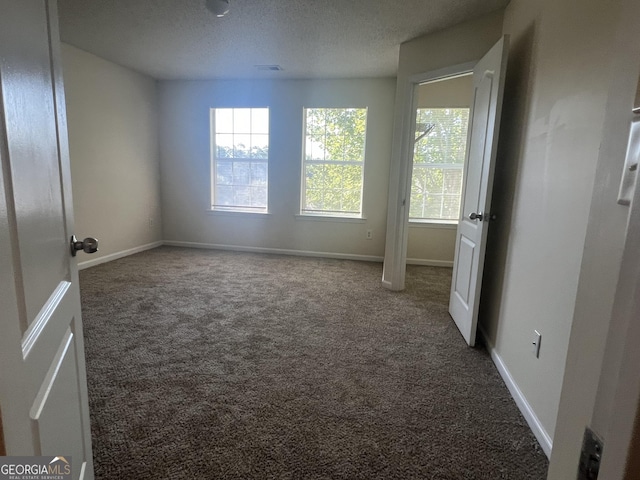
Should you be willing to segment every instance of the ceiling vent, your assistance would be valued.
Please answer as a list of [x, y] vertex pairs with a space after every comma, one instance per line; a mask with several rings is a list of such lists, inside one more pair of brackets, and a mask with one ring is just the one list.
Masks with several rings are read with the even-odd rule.
[[259, 71], [281, 71], [284, 69], [279, 65], [254, 65], [255, 68]]

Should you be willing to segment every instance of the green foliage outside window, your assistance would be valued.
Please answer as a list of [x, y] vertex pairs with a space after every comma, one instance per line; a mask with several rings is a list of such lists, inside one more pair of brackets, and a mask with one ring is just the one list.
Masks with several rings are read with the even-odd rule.
[[362, 194], [367, 108], [310, 108], [305, 110], [305, 141], [303, 163], [303, 194], [302, 209], [303, 213], [309, 213], [335, 215], [360, 215], [362, 208]]
[[212, 172], [212, 208], [245, 211], [266, 211], [268, 200], [269, 121], [269, 108], [218, 108], [212, 110], [213, 143]]
[[431, 220], [459, 220], [460, 207], [469, 115], [469, 108], [435, 108], [433, 109], [418, 109], [416, 119], [416, 141], [414, 145], [413, 167], [410, 210], [410, 219]]

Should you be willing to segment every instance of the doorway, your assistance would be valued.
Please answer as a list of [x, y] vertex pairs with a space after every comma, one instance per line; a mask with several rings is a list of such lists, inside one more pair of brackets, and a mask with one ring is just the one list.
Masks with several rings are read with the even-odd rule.
[[473, 76], [468, 72], [420, 83], [414, 84], [414, 106], [412, 110], [414, 130], [407, 253], [407, 264], [441, 266], [453, 266], [456, 230], [459, 218], [469, 117], [472, 100]]

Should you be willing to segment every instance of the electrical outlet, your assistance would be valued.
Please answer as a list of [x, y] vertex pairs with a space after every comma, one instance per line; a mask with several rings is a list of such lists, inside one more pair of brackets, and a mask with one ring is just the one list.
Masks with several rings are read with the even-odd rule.
[[148, 219], [148, 225], [149, 229], [153, 228], [154, 222], [153, 217], [149, 216]]
[[541, 334], [536, 330], [534, 330], [534, 333], [532, 345], [533, 350], [532, 350], [536, 358], [539, 358], [540, 353], [541, 339]]
[[366, 237], [369, 241], [370, 240], [373, 238], [373, 231], [371, 230], [367, 230], [366, 233]]

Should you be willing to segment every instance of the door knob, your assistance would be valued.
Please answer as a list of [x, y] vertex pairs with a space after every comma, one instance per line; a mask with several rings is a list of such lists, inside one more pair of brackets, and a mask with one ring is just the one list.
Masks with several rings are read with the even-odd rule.
[[78, 241], [74, 235], [72, 235], [70, 242], [71, 255], [75, 257], [78, 250], [82, 250], [86, 253], [90, 254], [98, 251], [98, 240], [92, 237], [88, 237], [81, 241]]
[[471, 220], [475, 220], [482, 221], [483, 219], [483, 214], [481, 213], [477, 213], [473, 212], [469, 214], [468, 218]]

